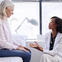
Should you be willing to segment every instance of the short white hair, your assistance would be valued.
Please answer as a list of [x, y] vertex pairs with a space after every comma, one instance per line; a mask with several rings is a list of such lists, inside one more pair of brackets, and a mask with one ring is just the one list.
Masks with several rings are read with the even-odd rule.
[[5, 0], [1, 2], [0, 5], [0, 16], [6, 16], [6, 7], [14, 7], [13, 3], [9, 0]]

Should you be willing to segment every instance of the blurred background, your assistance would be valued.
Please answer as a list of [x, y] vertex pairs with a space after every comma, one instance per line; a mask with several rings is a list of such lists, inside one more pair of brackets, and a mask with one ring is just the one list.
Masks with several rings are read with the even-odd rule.
[[[11, 31], [13, 35], [16, 34], [20, 34], [18, 35], [24, 36], [28, 39], [37, 39], [37, 36], [41, 34], [43, 34], [43, 35], [48, 32], [49, 32], [48, 25], [50, 21], [50, 18], [53, 16], [57, 16], [62, 18], [62, 0], [12, 0], [14, 4], [15, 8], [14, 9], [14, 13], [9, 20], [11, 21], [8, 21], [10, 25]], [[29, 20], [34, 19], [36, 21], [37, 25], [36, 25], [29, 23], [28, 24], [28, 20], [29, 18]], [[17, 33], [16, 31], [17, 28]], [[27, 18], [28, 18], [27, 20], [26, 18]], [[23, 21], [23, 25], [22, 23]]]

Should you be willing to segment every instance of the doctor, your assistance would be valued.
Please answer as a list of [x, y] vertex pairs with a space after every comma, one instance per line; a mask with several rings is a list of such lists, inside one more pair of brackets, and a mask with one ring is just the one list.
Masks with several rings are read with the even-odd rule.
[[49, 29], [53, 30], [51, 32], [46, 34], [45, 36], [45, 40], [46, 44], [45, 42], [45, 47], [40, 47], [40, 46], [37, 42], [33, 43], [30, 43], [30, 46], [43, 52], [42, 56], [41, 57], [41, 61], [39, 62], [62, 62], [62, 19], [58, 17], [54, 16], [51, 18], [51, 22], [49, 24]]
[[31, 57], [31, 53], [29, 49], [21, 45], [17, 44], [13, 41], [9, 27], [7, 20], [7, 18], [8, 18], [13, 14], [14, 6], [12, 2], [8, 0], [3, 0], [0, 4], [0, 57], [12, 57], [16, 56], [17, 57], [21, 57], [23, 60], [23, 62], [30, 62]]

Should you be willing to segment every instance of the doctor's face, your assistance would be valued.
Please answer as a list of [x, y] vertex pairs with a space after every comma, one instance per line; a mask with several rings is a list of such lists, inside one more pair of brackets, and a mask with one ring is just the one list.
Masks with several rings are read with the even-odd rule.
[[49, 29], [56, 29], [55, 18], [52, 18], [50, 23], [49, 24]]
[[6, 13], [7, 17], [10, 17], [13, 13], [14, 7], [6, 7]]

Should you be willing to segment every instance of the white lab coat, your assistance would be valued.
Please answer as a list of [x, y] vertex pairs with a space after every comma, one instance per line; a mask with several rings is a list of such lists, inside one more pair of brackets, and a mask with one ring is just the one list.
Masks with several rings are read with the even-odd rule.
[[60, 33], [58, 33], [55, 39], [55, 41], [54, 45], [53, 50], [49, 51], [49, 46], [51, 34], [51, 32], [47, 34], [46, 33], [45, 40], [45, 47], [43, 51], [43, 55], [41, 57], [41, 61], [39, 62], [62, 62], [62, 34]]

